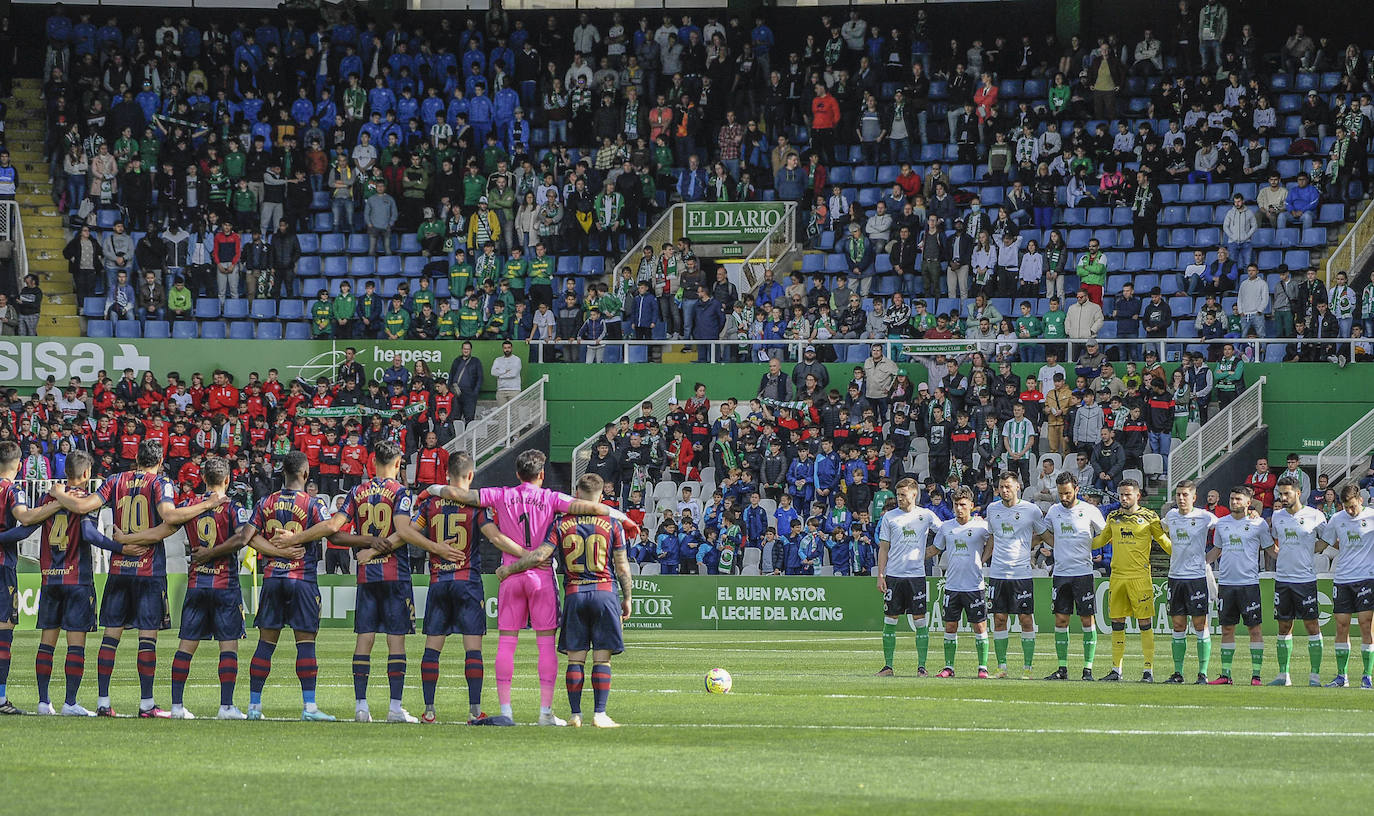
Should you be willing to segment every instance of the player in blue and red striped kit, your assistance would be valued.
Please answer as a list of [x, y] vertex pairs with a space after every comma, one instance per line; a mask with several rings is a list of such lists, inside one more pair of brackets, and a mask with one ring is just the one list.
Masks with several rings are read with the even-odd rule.
[[259, 634], [259, 640], [250, 664], [250, 702], [248, 720], [262, 720], [261, 695], [270, 671], [272, 658], [284, 626], [292, 629], [296, 645], [296, 673], [302, 689], [303, 705], [301, 719], [307, 721], [335, 721], [334, 717], [319, 710], [316, 701], [318, 665], [315, 642], [320, 625], [321, 599], [317, 581], [318, 564], [322, 556], [323, 542], [318, 538], [300, 544], [281, 546], [269, 540], [279, 530], [298, 532], [321, 523], [329, 517], [329, 511], [323, 499], [310, 496], [305, 490], [309, 469], [308, 457], [302, 451], [292, 451], [285, 457], [282, 468], [283, 488], [259, 501], [244, 529], [252, 547], [267, 558], [255, 621]]
[[[0, 715], [20, 715], [25, 713], [8, 700], [6, 688], [11, 662], [11, 650], [14, 629], [18, 621], [18, 597], [17, 584], [18, 542], [29, 535], [25, 533], [0, 544]], [[47, 517], [29, 506], [23, 490], [14, 482], [21, 461], [21, 451], [16, 443], [0, 441], [0, 532], [13, 532], [20, 526], [35, 524]]]
[[[172, 708], [170, 714], [173, 719], [196, 719], [182, 704], [191, 661], [201, 640], [216, 639], [220, 647], [218, 670], [222, 698], [217, 719], [241, 720], [246, 717], [232, 702], [237, 679], [237, 642], [244, 637], [242, 593], [238, 577], [238, 552], [249, 541], [243, 528], [248, 519], [248, 511], [232, 500], [199, 515], [184, 526], [188, 544], [188, 586], [182, 609], [178, 651], [174, 654], [171, 669]], [[215, 457], [203, 463], [201, 474], [206, 486], [205, 500], [227, 495], [230, 467], [224, 459]], [[165, 522], [156, 527], [130, 536], [119, 536], [121, 543], [155, 544], [172, 535], [178, 528]]]
[[[435, 723], [435, 694], [439, 678], [439, 659], [448, 635], [462, 634], [465, 653], [465, 671], [469, 700], [469, 722], [480, 721], [484, 724], [513, 725], [513, 720], [505, 717], [487, 718], [480, 708], [484, 672], [482, 640], [488, 626], [477, 549], [479, 532], [504, 551], [522, 555], [525, 551], [499, 531], [489, 510], [469, 506], [434, 496], [425, 496], [416, 508], [412, 521], [429, 539], [431, 582], [428, 590], [424, 623], [425, 649], [420, 666], [425, 709], [421, 722]], [[447, 467], [448, 485], [467, 490], [475, 474], [472, 457], [463, 451], [450, 456]], [[393, 535], [387, 541], [387, 549], [394, 550], [404, 546], [399, 536]], [[358, 552], [359, 560], [367, 560], [379, 554], [369, 549]]]
[[[409, 562], [405, 552], [388, 552], [386, 541], [394, 532], [405, 543], [424, 548], [430, 541], [411, 524], [412, 498], [409, 489], [396, 478], [401, 464], [401, 449], [396, 443], [384, 440], [374, 445], [374, 478], [350, 490], [342, 507], [331, 518], [299, 533], [284, 532], [273, 540], [277, 546], [290, 546], [323, 537], [359, 550], [372, 549], [382, 553], [369, 561], [358, 560], [355, 617], [356, 646], [352, 662], [356, 703], [355, 721], [372, 722], [366, 694], [370, 670], [370, 656], [377, 632], [387, 635], [390, 700], [387, 722], [419, 722], [402, 707], [406, 663], [405, 636], [414, 633], [414, 607]], [[340, 533], [346, 525], [350, 525], [353, 533]]]
[[[623, 523], [606, 516], [563, 515], [553, 524], [544, 543], [512, 564], [499, 567], [496, 575], [503, 580], [510, 575], [543, 564], [557, 551], [564, 565], [564, 607], [558, 647], [568, 658], [565, 680], [571, 711], [569, 725], [576, 727], [582, 725], [581, 706], [585, 661], [589, 650], [593, 650], [592, 684], [594, 695], [593, 725], [604, 728], [619, 727], [606, 713], [611, 681], [611, 657], [623, 651], [622, 622], [632, 614], [632, 583], [625, 543], [639, 534], [633, 523]], [[577, 497], [594, 502], [603, 492], [603, 478], [587, 473], [577, 484]], [[621, 601], [617, 604], [615, 585], [619, 584]]]
[[[159, 540], [140, 558], [123, 557], [112, 559], [100, 610], [100, 624], [105, 630], [98, 656], [98, 716], [115, 716], [109, 697], [109, 687], [117, 649], [124, 630], [134, 628], [139, 631], [138, 662], [141, 695], [139, 717], [169, 717], [168, 713], [157, 707], [152, 693], [156, 668], [156, 640], [158, 631], [170, 627], [164, 546]], [[142, 532], [166, 522], [178, 526], [228, 501], [223, 495], [178, 509], [173, 482], [161, 475], [163, 452], [159, 441], [144, 439], [138, 446], [134, 470], [107, 477], [95, 494], [76, 496], [58, 482], [50, 493], [68, 511], [81, 515], [91, 514], [108, 504], [112, 509], [116, 532], [130, 534]]]

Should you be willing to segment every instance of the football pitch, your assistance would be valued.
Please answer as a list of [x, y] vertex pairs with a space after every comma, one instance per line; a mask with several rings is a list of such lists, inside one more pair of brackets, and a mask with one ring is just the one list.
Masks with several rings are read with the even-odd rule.
[[[1355, 812], [1367, 809], [1374, 786], [1374, 694], [1356, 689], [1216, 687], [973, 679], [973, 637], [962, 634], [956, 679], [915, 679], [915, 647], [908, 632], [899, 641], [895, 679], [872, 676], [882, 662], [879, 635], [812, 632], [628, 632], [626, 653], [616, 658], [609, 711], [624, 727], [617, 730], [352, 723], [351, 634], [326, 630], [320, 639], [319, 704], [340, 723], [297, 723], [300, 701], [289, 635], [277, 650], [263, 708], [272, 722], [220, 722], [213, 644], [205, 644], [193, 663], [186, 703], [198, 722], [23, 717], [0, 720], [5, 811], [12, 813], [442, 812], [454, 808], [479, 813], [700, 814], [720, 809], [742, 813], [909, 813], [1124, 813]], [[457, 721], [467, 714], [460, 643], [446, 650], [437, 702], [440, 721]], [[517, 656], [514, 705], [517, 722], [532, 722], [538, 713], [533, 637], [527, 632]], [[33, 710], [35, 632], [17, 636], [8, 694], [22, 708]], [[138, 707], [133, 642], [121, 647], [112, 695], [116, 710], [129, 715]], [[411, 639], [405, 704], [413, 714], [423, 710], [418, 677], [421, 637]], [[370, 696], [373, 713], [386, 711], [385, 659], [380, 644], [374, 655]], [[169, 708], [168, 670], [174, 640], [165, 636], [160, 643], [156, 699]], [[724, 696], [705, 693], [702, 676], [717, 665], [733, 673], [734, 692]], [[487, 639], [484, 709], [495, 711], [494, 634]], [[251, 634], [241, 646], [237, 704], [246, 709]], [[1052, 633], [1038, 638], [1037, 677], [1054, 669]], [[89, 659], [79, 701], [94, 709], [95, 663]], [[1138, 639], [1128, 641], [1127, 677], [1139, 678]], [[1155, 674], [1171, 672], [1167, 637], [1160, 638]], [[64, 684], [60, 643], [51, 691], [60, 705]], [[1294, 680], [1306, 684], [1307, 655], [1298, 648], [1292, 665]], [[940, 634], [932, 631], [931, 673], [943, 663]], [[1243, 644], [1235, 665], [1238, 680], [1248, 680], [1249, 657]], [[1075, 632], [1069, 672], [1076, 678], [1082, 669]], [[568, 714], [560, 673], [554, 711]], [[1271, 638], [1264, 679], [1275, 672]], [[1185, 675], [1197, 673], [1191, 643]], [[590, 720], [591, 688], [587, 684], [583, 711]], [[1329, 638], [1324, 675], [1333, 673]], [[1111, 667], [1099, 655], [1097, 675]]]

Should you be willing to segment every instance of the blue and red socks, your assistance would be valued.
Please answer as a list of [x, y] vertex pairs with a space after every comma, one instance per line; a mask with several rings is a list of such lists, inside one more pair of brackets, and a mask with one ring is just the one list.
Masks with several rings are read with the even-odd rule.
[[314, 641], [302, 641], [297, 643], [296, 672], [301, 687], [303, 702], [305, 709], [312, 712], [316, 710], [316, 688], [318, 672], [318, 664], [316, 654], [316, 645]]
[[0, 629], [0, 704], [7, 699], [6, 692], [7, 681], [10, 669], [13, 634], [13, 628]]
[[584, 684], [584, 665], [576, 663], [569, 663], [565, 671], [565, 682], [571, 714], [581, 716], [581, 701]]
[[365, 707], [367, 690], [370, 674], [370, 654], [354, 654], [352, 661], [352, 670], [355, 698], [360, 707]]
[[35, 660], [35, 669], [39, 703], [50, 704], [49, 689], [56, 646], [39, 642]]
[[250, 661], [250, 708], [260, 708], [262, 692], [270, 672], [272, 656], [276, 648], [276, 644], [263, 640], [259, 640], [254, 653]]
[[594, 712], [599, 713], [605, 713], [611, 685], [611, 665], [598, 663], [593, 665], [592, 678], [592, 683], [594, 698]]
[[193, 655], [180, 649], [174, 653], [171, 668], [171, 691], [173, 708], [178, 709], [182, 706], [185, 686], [189, 675], [190, 665]]
[[140, 637], [138, 642], [137, 663], [137, 668], [140, 684], [140, 710], [147, 710], [155, 707], [154, 698], [154, 688], [156, 665], [156, 638]]
[[439, 674], [440, 650], [426, 647], [422, 655], [421, 672], [422, 690], [424, 703], [427, 709], [431, 709], [434, 705]]
[[114, 669], [117, 650], [120, 644], [120, 639], [108, 636], [104, 636], [97, 657], [98, 689], [98, 707], [109, 707], [109, 692], [111, 677]]
[[75, 705], [77, 696], [84, 673], [85, 651], [84, 646], [68, 645], [64, 669], [66, 680], [66, 692], [65, 703], [70, 706]]
[[233, 697], [237, 679], [238, 667], [237, 651], [220, 651], [218, 665], [218, 676], [221, 693], [221, 707], [226, 708], [233, 705]]
[[470, 650], [465, 652], [465, 676], [468, 688], [470, 714], [474, 717], [480, 716], [481, 710], [481, 696], [484, 677], [484, 666], [482, 652], [478, 650]]
[[388, 655], [387, 671], [390, 699], [390, 708], [397, 711], [401, 708], [407, 665], [405, 653], [394, 653]]

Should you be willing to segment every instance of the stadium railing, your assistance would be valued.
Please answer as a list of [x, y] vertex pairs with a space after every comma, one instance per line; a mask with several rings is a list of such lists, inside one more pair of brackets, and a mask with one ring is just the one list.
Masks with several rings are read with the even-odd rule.
[[[661, 420], [667, 413], [668, 401], [676, 396], [677, 388], [681, 381], [681, 376], [674, 376], [671, 380], [642, 399], [638, 400], [616, 417], [624, 415], [638, 416], [640, 406], [647, 401], [652, 403], [655, 415]], [[573, 449], [572, 457], [572, 480], [574, 484], [586, 473], [596, 439], [602, 435], [602, 431], [599, 429]]]
[[788, 268], [783, 259], [796, 249], [796, 235], [797, 203], [787, 201], [782, 219], [765, 234], [744, 258], [740, 266], [740, 280], [734, 282], [741, 291], [756, 291], [764, 279], [764, 273], [767, 269]]
[[1374, 450], [1374, 408], [1334, 439], [1316, 455], [1316, 474], [1328, 476], [1328, 485], [1332, 488], [1338, 488], [1344, 480], [1354, 475], [1362, 468], [1368, 465], [1370, 455]]
[[23, 279], [28, 270], [28, 258], [25, 245], [25, 239], [20, 210], [17, 201], [0, 201], [0, 245], [12, 242], [10, 258], [14, 266], [15, 276], [19, 286], [23, 287]]
[[[36, 507], [42, 503], [52, 486], [58, 483], [67, 484], [66, 480], [36, 479], [15, 480], [15, 486], [23, 492], [29, 507]], [[36, 562], [39, 557], [40, 537], [41, 533], [36, 532], [19, 543], [20, 556]], [[97, 572], [107, 571], [110, 552], [93, 547], [94, 565]], [[101, 531], [109, 535], [112, 525], [112, 516], [108, 510], [101, 510], [98, 516], [98, 521]], [[89, 492], [95, 492], [101, 483], [100, 479], [90, 479], [84, 488]]]
[[1346, 272], [1348, 277], [1353, 279], [1355, 274], [1360, 271], [1374, 249], [1374, 206], [1367, 206], [1361, 215], [1343, 239], [1326, 259], [1325, 270], [1325, 280], [1328, 287], [1335, 285], [1335, 277], [1338, 272]]
[[668, 207], [654, 224], [647, 229], [636, 243], [630, 247], [615, 266], [607, 269], [608, 273], [614, 277], [619, 269], [625, 266], [637, 270], [642, 251], [645, 246], [651, 247], [657, 256], [658, 248], [664, 243], [674, 243], [684, 230], [686, 221], [686, 205], [680, 202]]
[[[1162, 362], [1176, 362], [1184, 351], [1204, 353], [1214, 346], [1218, 352], [1224, 344], [1232, 344], [1239, 353], [1254, 352], [1247, 362], [1284, 362], [1288, 347], [1298, 343], [1294, 338], [1221, 338], [1213, 340], [1178, 337], [1164, 338], [1120, 338], [1104, 336], [1096, 339], [1066, 339], [1047, 342], [1043, 339], [987, 340], [924, 340], [895, 337], [846, 339], [748, 340], [651, 340], [621, 339], [601, 341], [602, 345], [621, 349], [620, 359], [609, 364], [640, 364], [646, 361], [646, 354], [630, 355], [630, 349], [656, 347], [666, 351], [675, 345], [706, 346], [708, 353], [704, 362], [766, 362], [771, 355], [783, 361], [800, 360], [805, 346], [833, 347], [836, 362], [861, 362], [868, 357], [873, 344], [882, 344], [888, 356], [908, 356], [941, 354], [962, 356], [981, 350], [990, 361], [994, 361], [996, 345], [1014, 345], [1019, 349], [1035, 350], [1029, 355], [1021, 354], [1011, 362], [1037, 362], [1047, 344], [1066, 350], [1070, 361], [1091, 342], [1104, 350], [1129, 346], [1140, 347], [1140, 358], [1148, 350], [1154, 350]], [[1303, 339], [1303, 346], [1331, 346], [1331, 355], [1322, 354], [1322, 359], [1339, 354], [1352, 361], [1355, 344], [1374, 346], [1374, 340], [1343, 338]], [[541, 344], [553, 348], [571, 346], [566, 340]], [[726, 349], [749, 349], [733, 356]]]
[[445, 445], [445, 449], [450, 452], [464, 451], [471, 455], [475, 465], [479, 465], [488, 456], [511, 445], [525, 433], [543, 424], [547, 418], [547, 408], [545, 400], [545, 388], [549, 378], [545, 375], [519, 393], [515, 398], [467, 424], [462, 433]]
[[1169, 453], [1167, 473], [1168, 496], [1172, 497], [1174, 489], [1183, 480], [1198, 480], [1207, 473], [1211, 465], [1231, 452], [1249, 432], [1263, 426], [1263, 388], [1268, 378], [1262, 376], [1232, 402], [1216, 414], [1196, 432], [1173, 445]]

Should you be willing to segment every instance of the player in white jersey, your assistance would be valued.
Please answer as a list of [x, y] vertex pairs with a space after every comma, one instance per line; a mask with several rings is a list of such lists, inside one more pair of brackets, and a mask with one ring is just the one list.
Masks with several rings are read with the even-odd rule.
[[1323, 653], [1323, 638], [1320, 630], [1314, 554], [1325, 549], [1326, 545], [1320, 535], [1327, 520], [1322, 512], [1304, 504], [1301, 483], [1297, 478], [1285, 475], [1278, 480], [1275, 495], [1275, 510], [1269, 522], [1277, 551], [1276, 576], [1274, 594], [1274, 615], [1277, 625], [1277, 654], [1279, 673], [1269, 686], [1291, 686], [1289, 669], [1293, 643], [1292, 632], [1294, 619], [1302, 619], [1307, 632], [1310, 663], [1309, 686], [1321, 686], [1320, 669]]
[[917, 676], [925, 677], [929, 640], [928, 617], [928, 593], [925, 564], [931, 535], [941, 521], [929, 510], [917, 505], [920, 484], [914, 479], [904, 477], [896, 486], [897, 507], [883, 514], [879, 526], [877, 564], [877, 588], [884, 598], [884, 622], [882, 634], [885, 663], [877, 676], [892, 676], [896, 639], [896, 625], [901, 614], [908, 614], [915, 629], [918, 658]]
[[974, 631], [978, 666], [976, 676], [980, 679], [988, 679], [987, 662], [988, 650], [986, 592], [982, 566], [991, 554], [991, 533], [985, 520], [972, 516], [974, 504], [971, 489], [961, 486], [951, 491], [949, 499], [956, 515], [937, 529], [933, 550], [945, 553], [945, 579], [942, 603], [942, 615], [945, 626], [944, 640], [945, 666], [936, 677], [947, 678], [955, 677], [953, 666], [958, 644], [958, 629], [961, 613]]
[[1237, 624], [1243, 622], [1248, 629], [1252, 669], [1251, 686], [1263, 685], [1260, 675], [1263, 661], [1262, 612], [1259, 584], [1259, 559], [1261, 551], [1273, 553], [1273, 538], [1267, 523], [1261, 516], [1249, 514], [1254, 495], [1251, 487], [1240, 485], [1232, 488], [1228, 504], [1230, 515], [1218, 519], [1213, 529], [1215, 547], [1208, 557], [1209, 561], [1218, 561], [1218, 616], [1222, 631], [1221, 654], [1221, 674], [1208, 684], [1215, 685], [1232, 685], [1231, 669], [1236, 649], [1235, 632]]
[[998, 664], [997, 678], [1007, 678], [1006, 660], [1009, 634], [1009, 615], [1016, 614], [1019, 618], [1024, 659], [1023, 679], [1030, 679], [1035, 648], [1034, 587], [1031, 575], [1031, 552], [1046, 530], [1044, 516], [1036, 504], [1020, 499], [1021, 481], [1014, 472], [1006, 471], [1001, 474], [998, 481], [999, 500], [988, 506], [985, 513], [992, 536], [991, 567], [990, 571], [994, 648]]
[[1320, 536], [1340, 552], [1333, 569], [1335, 592], [1333, 607], [1336, 624], [1335, 651], [1337, 674], [1327, 687], [1343, 687], [1347, 685], [1347, 668], [1350, 656], [1349, 634], [1352, 615], [1357, 616], [1361, 631], [1363, 670], [1361, 687], [1371, 689], [1371, 674], [1374, 669], [1374, 598], [1374, 509], [1366, 508], [1358, 485], [1348, 484], [1342, 488], [1340, 496], [1342, 507], [1326, 524]]
[[1184, 683], [1182, 671], [1186, 654], [1187, 632], [1190, 620], [1197, 642], [1198, 672], [1195, 684], [1207, 684], [1211, 652], [1207, 551], [1209, 534], [1218, 518], [1206, 509], [1195, 506], [1196, 486], [1190, 479], [1177, 484], [1174, 495], [1175, 507], [1166, 514], [1162, 522], [1172, 543], [1168, 581], [1168, 609], [1172, 624], [1174, 673], [1164, 682], [1170, 684]]
[[1078, 498], [1078, 479], [1072, 474], [1064, 471], [1055, 480], [1059, 500], [1044, 514], [1048, 531], [1044, 534], [1053, 549], [1052, 602], [1055, 619], [1055, 644], [1059, 667], [1045, 680], [1068, 680], [1069, 621], [1072, 613], [1079, 616], [1082, 629], [1084, 662], [1082, 680], [1093, 681], [1093, 668], [1097, 636], [1094, 617], [1096, 600], [1093, 577], [1093, 538], [1105, 528], [1105, 520], [1097, 507]]

